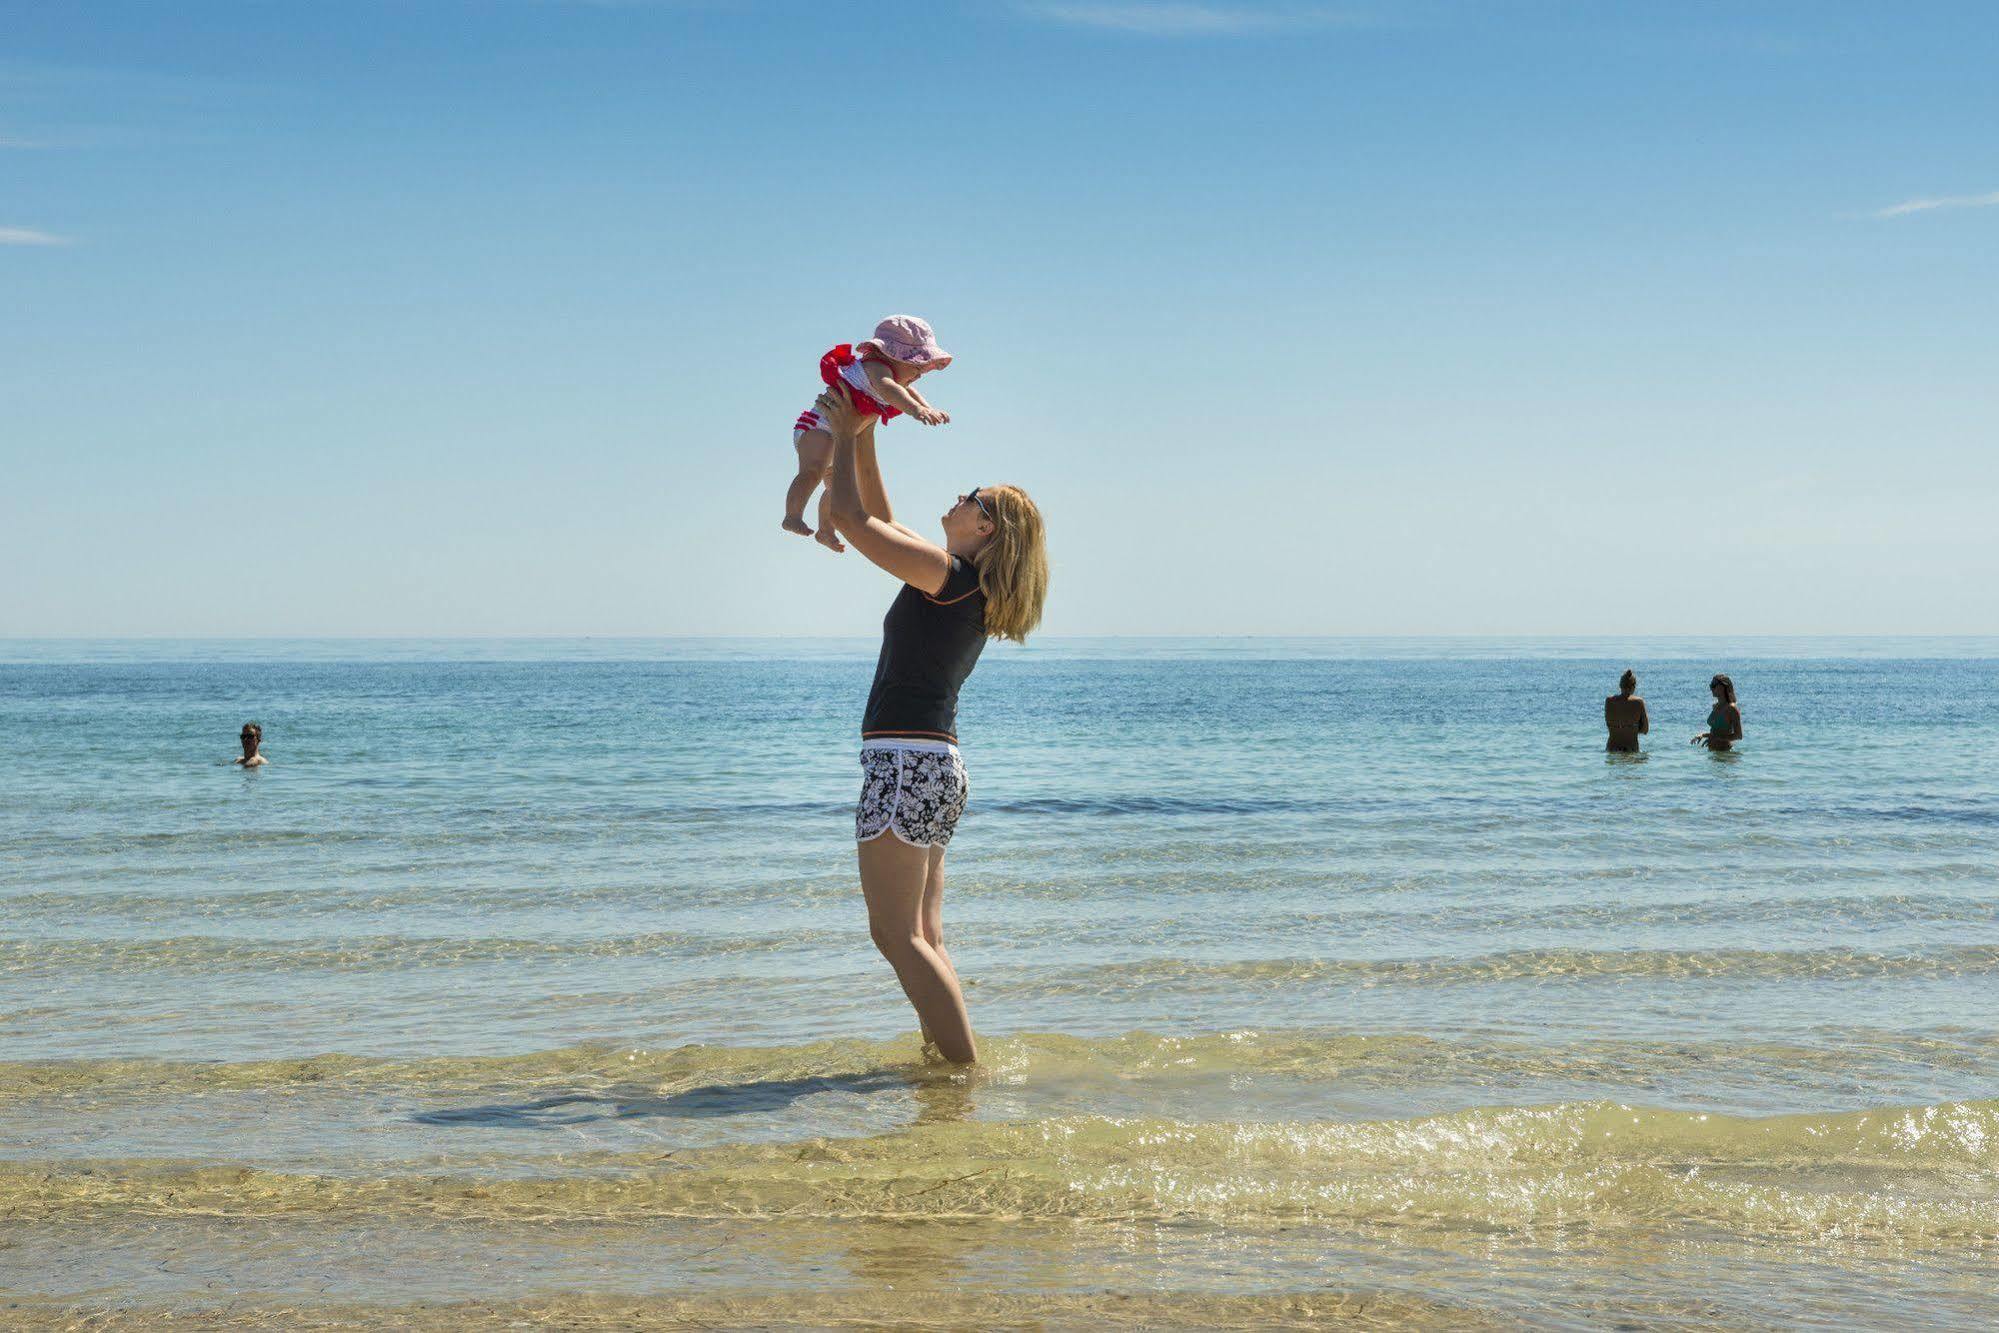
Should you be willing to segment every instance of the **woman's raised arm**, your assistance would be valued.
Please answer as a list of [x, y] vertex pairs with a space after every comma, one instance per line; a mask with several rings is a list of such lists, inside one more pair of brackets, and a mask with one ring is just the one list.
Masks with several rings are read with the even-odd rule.
[[863, 508], [871, 516], [893, 523], [893, 515], [877, 460], [874, 431], [871, 425], [859, 433], [856, 442], [856, 468], [858, 491]]
[[[830, 391], [820, 396], [816, 405], [836, 446], [827, 488], [830, 516], [841, 535], [878, 567], [932, 596], [942, 590], [951, 570], [951, 557], [945, 550], [883, 516], [872, 513], [863, 496], [858, 457], [859, 415], [842, 393]], [[878, 467], [870, 467], [877, 492], [881, 490]], [[888, 506], [884, 492], [880, 496], [884, 512]]]

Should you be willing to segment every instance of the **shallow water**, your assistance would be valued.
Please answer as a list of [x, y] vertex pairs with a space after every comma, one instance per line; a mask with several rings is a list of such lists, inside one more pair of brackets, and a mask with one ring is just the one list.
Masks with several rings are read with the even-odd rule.
[[[0, 1295], [15, 1321], [199, 1319], [269, 1326], [840, 1322], [1306, 1325], [1342, 1316], [1385, 1326], [1862, 1322], [1989, 1326], [1999, 1307], [1999, 640], [1355, 641], [1079, 641], [988, 651], [962, 707], [973, 806], [952, 850], [946, 919], [987, 1059], [971, 1074], [922, 1065], [894, 980], [868, 947], [852, 871], [853, 736], [872, 645], [840, 642], [0, 643]], [[1642, 758], [1603, 754], [1599, 701], [1626, 664], [1639, 670], [1655, 728]], [[1748, 738], [1727, 757], [1688, 748], [1717, 668], [1740, 687]], [[245, 718], [263, 722], [272, 766], [251, 774], [224, 765]]]

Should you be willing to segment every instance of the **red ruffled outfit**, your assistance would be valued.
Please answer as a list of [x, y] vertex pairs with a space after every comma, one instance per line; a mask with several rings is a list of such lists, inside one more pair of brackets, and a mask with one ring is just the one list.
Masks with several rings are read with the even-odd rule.
[[[900, 410], [883, 404], [868, 392], [868, 382], [862, 366], [865, 361], [881, 359], [869, 350], [857, 354], [852, 344], [839, 344], [820, 358], [820, 378], [827, 387], [843, 389], [856, 410], [885, 422], [903, 414]], [[794, 423], [794, 437], [807, 430], [824, 429], [826, 424], [815, 408], [807, 408]]]

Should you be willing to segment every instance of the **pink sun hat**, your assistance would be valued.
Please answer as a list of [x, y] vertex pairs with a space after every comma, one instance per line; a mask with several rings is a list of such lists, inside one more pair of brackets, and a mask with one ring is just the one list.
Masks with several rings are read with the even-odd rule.
[[893, 360], [930, 369], [941, 369], [952, 361], [952, 356], [938, 345], [932, 327], [924, 320], [915, 316], [895, 315], [881, 321], [876, 327], [873, 338], [859, 345], [863, 348], [871, 347]]

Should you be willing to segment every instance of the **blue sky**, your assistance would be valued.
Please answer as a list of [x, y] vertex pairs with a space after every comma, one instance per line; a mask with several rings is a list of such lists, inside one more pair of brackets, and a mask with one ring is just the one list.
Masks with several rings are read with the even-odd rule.
[[884, 575], [777, 531], [793, 418], [812, 393], [817, 354], [897, 311], [926, 315], [959, 361], [925, 387], [953, 425], [888, 427], [881, 448], [900, 518], [924, 528], [967, 485], [1014, 480], [1043, 503], [1056, 570], [1046, 629], [1056, 633], [1974, 633], [1999, 631], [1999, 79], [1999, 4], [1801, 3], [930, 3], [911, 7], [661, 0], [207, 0], [0, 4], [0, 634], [870, 634], [891, 590]]

